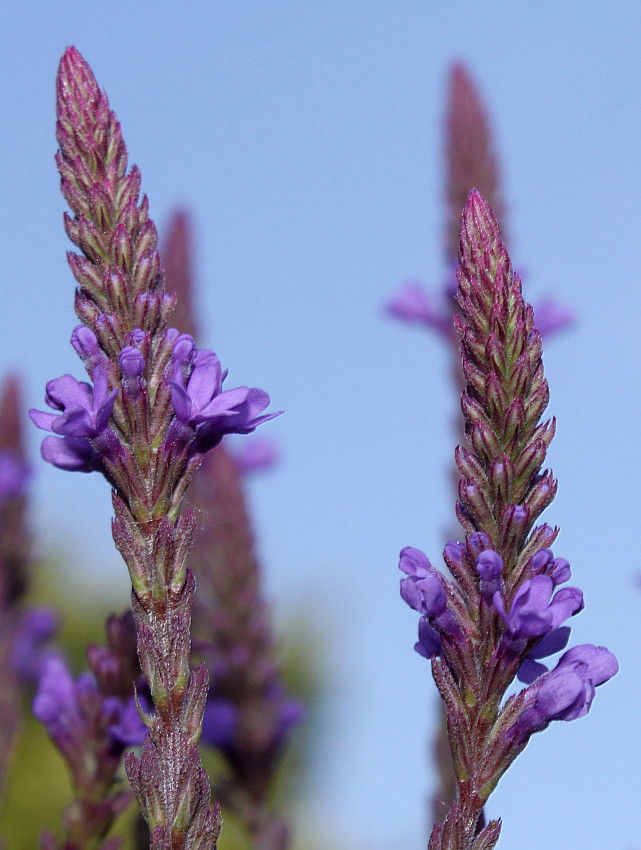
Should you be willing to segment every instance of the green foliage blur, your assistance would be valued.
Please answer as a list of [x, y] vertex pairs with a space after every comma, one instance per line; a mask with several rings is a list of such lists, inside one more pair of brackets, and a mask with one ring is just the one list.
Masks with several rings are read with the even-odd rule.
[[[63, 810], [71, 801], [71, 789], [65, 765], [42, 725], [31, 714], [30, 706], [33, 696], [32, 692], [25, 697], [22, 729], [16, 745], [6, 783], [0, 799], [0, 846], [5, 850], [32, 850], [39, 846], [39, 836], [44, 828], [59, 835]], [[289, 693], [303, 701], [306, 707], [305, 718], [293, 735], [288, 751], [284, 756], [273, 804], [290, 819], [295, 819], [296, 809], [305, 786], [305, 775], [315, 722], [315, 705], [319, 697], [319, 672], [315, 663], [317, 642], [306, 620], [294, 613], [289, 625], [280, 630], [283, 653], [283, 674]], [[68, 593], [68, 583], [59, 579], [64, 570], [60, 562], [50, 561], [34, 566], [34, 581], [27, 604], [47, 605], [60, 612], [61, 626], [55, 644], [67, 658], [74, 676], [87, 669], [85, 653], [89, 643], [104, 643], [104, 623], [110, 613], [123, 611], [126, 600], [107, 597], [97, 598], [89, 585], [85, 585], [74, 577], [73, 594]], [[111, 834], [124, 837], [124, 850], [135, 850], [149, 846], [138, 823], [138, 810], [135, 804], [116, 821]], [[223, 827], [218, 850], [248, 850], [249, 842], [240, 825], [223, 810]], [[220, 760], [209, 748], [203, 747], [203, 763], [210, 777], [222, 768]], [[313, 850], [303, 835], [295, 835], [294, 850]], [[142, 837], [134, 838], [137, 828]], [[122, 782], [127, 782], [123, 767]]]

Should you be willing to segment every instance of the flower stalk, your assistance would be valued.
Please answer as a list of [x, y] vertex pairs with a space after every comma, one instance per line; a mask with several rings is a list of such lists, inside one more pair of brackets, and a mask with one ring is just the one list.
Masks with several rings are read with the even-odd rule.
[[[443, 556], [454, 581], [437, 572], [423, 553], [408, 546], [401, 554], [401, 596], [420, 615], [418, 653], [432, 659], [432, 672], [446, 709], [448, 734], [456, 777], [456, 796], [443, 822], [434, 825], [429, 850], [490, 850], [499, 838], [500, 821], [483, 824], [482, 810], [493, 789], [534, 732], [543, 730], [553, 720], [568, 720], [585, 715], [591, 706], [595, 687], [608, 680], [618, 669], [615, 657], [604, 648], [585, 644], [567, 651], [551, 673], [539, 660], [566, 647], [570, 629], [562, 623], [583, 609], [583, 596], [579, 588], [557, 588], [570, 578], [570, 565], [550, 552], [559, 530], [535, 524], [556, 493], [556, 480], [543, 466], [555, 428], [555, 421], [540, 422], [549, 400], [541, 356], [541, 335], [534, 325], [533, 310], [523, 299], [520, 279], [513, 271], [496, 219], [480, 193], [471, 191], [461, 219], [457, 299], [462, 313], [454, 319], [460, 338], [465, 390], [461, 400], [468, 446], [458, 446], [455, 457], [460, 476], [456, 514], [465, 534], [465, 542], [449, 542]], [[505, 693], [516, 675], [530, 686], [505, 701]]]
[[226, 433], [247, 433], [273, 415], [260, 415], [270, 400], [263, 391], [244, 387], [223, 391], [224, 372], [214, 352], [197, 349], [192, 338], [167, 325], [176, 299], [165, 292], [154, 224], [150, 218], [148, 200], [140, 195], [141, 176], [135, 165], [128, 169], [128, 155], [119, 124], [87, 63], [75, 48], [68, 48], [61, 61], [57, 80], [57, 161], [63, 193], [73, 213], [65, 216], [65, 231], [81, 253], [69, 253], [68, 261], [77, 283], [75, 309], [81, 323], [72, 334], [72, 344], [84, 363], [92, 383], [79, 382], [69, 374], [48, 383], [46, 401], [55, 413], [30, 412], [35, 424], [54, 433], [42, 442], [43, 458], [64, 470], [101, 472], [112, 487], [114, 540], [129, 569], [140, 665], [151, 690], [153, 712], [140, 711], [149, 730], [141, 756], [127, 755], [126, 771], [151, 832], [151, 848], [215, 848], [220, 826], [218, 806], [211, 807], [209, 781], [201, 765], [198, 747], [209, 677], [204, 665], [192, 673], [190, 666], [190, 626], [194, 579], [186, 564], [196, 527], [193, 512], [181, 510], [185, 490], [206, 452], [217, 445]]

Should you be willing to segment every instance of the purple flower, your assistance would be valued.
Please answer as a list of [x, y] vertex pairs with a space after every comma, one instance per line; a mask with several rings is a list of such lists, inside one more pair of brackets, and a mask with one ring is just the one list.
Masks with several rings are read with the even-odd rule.
[[552, 720], [571, 720], [580, 718], [589, 712], [595, 693], [595, 688], [612, 678], [619, 670], [615, 656], [604, 647], [599, 647], [589, 644], [584, 644], [571, 649], [564, 654], [554, 670], [540, 677], [529, 689], [527, 707], [521, 716], [518, 725], [523, 733], [527, 734], [542, 729]]
[[[127, 747], [142, 744], [148, 730], [140, 718], [133, 696], [124, 701], [116, 697], [103, 698], [92, 675], [84, 672], [74, 681], [63, 659], [58, 655], [51, 655], [45, 662], [32, 706], [34, 715], [44, 724], [52, 740], [65, 755], [72, 769], [81, 765], [90, 750], [102, 741], [110, 744], [113, 755], [118, 755]], [[141, 702], [143, 708], [151, 707], [143, 695]]]
[[[203, 453], [217, 445], [225, 434], [231, 433], [244, 434], [252, 432], [258, 425], [275, 417], [278, 413], [259, 416], [269, 403], [269, 396], [260, 389], [243, 387], [222, 391], [222, 385], [226, 376], [216, 355], [211, 351], [202, 349], [193, 358], [193, 368], [186, 384], [180, 362], [175, 363], [174, 377], [170, 383], [172, 403], [178, 420], [196, 430], [194, 451]], [[178, 341], [180, 350], [188, 345], [184, 334]]]
[[46, 403], [55, 410], [60, 411], [61, 415], [30, 409], [29, 415], [36, 426], [62, 436], [45, 438], [41, 449], [43, 458], [54, 465], [67, 470], [87, 472], [100, 467], [100, 457], [90, 440], [101, 439], [107, 445], [113, 435], [107, 427], [117, 394], [117, 389], [109, 391], [106, 371], [99, 364], [94, 371], [94, 387], [86, 382], [80, 382], [68, 374], [49, 382], [46, 386]]
[[401, 580], [400, 585], [401, 598], [413, 609], [426, 616], [437, 617], [445, 612], [447, 607], [447, 598], [437, 572], [423, 552], [412, 547], [407, 547], [401, 550], [399, 568], [409, 576]]
[[495, 608], [506, 623], [508, 633], [513, 639], [530, 638], [544, 635], [556, 628], [569, 617], [583, 609], [583, 594], [578, 588], [566, 588], [558, 591], [552, 600], [554, 582], [550, 576], [539, 575], [523, 582], [514, 597], [509, 615], [506, 611], [504, 599], [499, 591], [494, 594], [493, 603]]
[[499, 578], [503, 570], [503, 560], [498, 554], [492, 550], [485, 550], [478, 555], [476, 563], [477, 571], [481, 580], [490, 582]]
[[529, 573], [533, 575], [545, 574], [551, 576], [555, 586], [564, 583], [570, 579], [571, 575], [570, 563], [565, 558], [554, 558], [552, 551], [548, 548], [543, 548], [531, 558], [528, 565]]
[[[401, 579], [400, 586], [401, 597], [409, 606], [423, 615], [419, 623], [419, 639], [414, 648], [418, 653], [427, 658], [440, 654], [441, 648], [441, 635], [455, 636], [461, 633], [455, 615], [448, 609], [444, 577], [432, 566], [428, 558], [422, 551], [412, 547], [405, 547], [400, 554], [399, 568], [407, 574], [407, 578]], [[447, 544], [451, 548], [458, 544]], [[454, 554], [461, 554], [458, 548]]]
[[133, 379], [138, 378], [144, 373], [145, 365], [145, 358], [137, 347], [129, 345], [123, 348], [119, 356], [119, 361], [123, 374], [126, 379]]
[[172, 358], [174, 367], [186, 368], [192, 365], [195, 355], [196, 357], [197, 349], [193, 337], [187, 334], [179, 333], [176, 329], [172, 328], [168, 332], [173, 341]]
[[482, 595], [488, 604], [490, 604], [494, 594], [501, 591], [502, 585], [503, 560], [496, 552], [490, 549], [486, 549], [478, 554], [476, 561], [476, 568], [480, 579], [479, 588]]

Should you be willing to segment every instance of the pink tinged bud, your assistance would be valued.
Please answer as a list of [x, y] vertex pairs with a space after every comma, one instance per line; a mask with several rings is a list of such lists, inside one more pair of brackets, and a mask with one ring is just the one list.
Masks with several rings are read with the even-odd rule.
[[115, 228], [112, 235], [110, 245], [110, 255], [113, 259], [116, 266], [125, 273], [130, 273], [133, 265], [134, 248], [131, 236], [124, 224], [118, 224]]
[[496, 459], [490, 464], [489, 477], [489, 481], [494, 498], [506, 503], [509, 499], [512, 491], [514, 472], [513, 466], [510, 459], [506, 454], [501, 457]]
[[97, 267], [86, 258], [72, 252], [67, 252], [67, 260], [73, 275], [79, 286], [88, 291], [95, 298], [100, 302], [101, 298], [102, 284], [102, 279]]

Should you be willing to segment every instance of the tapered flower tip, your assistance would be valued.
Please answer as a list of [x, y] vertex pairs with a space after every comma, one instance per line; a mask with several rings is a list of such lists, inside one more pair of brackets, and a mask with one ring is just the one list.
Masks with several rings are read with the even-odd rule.
[[106, 96], [101, 92], [93, 72], [78, 49], [69, 46], [65, 51], [58, 67], [58, 75], [56, 79], [56, 87], [58, 118], [63, 121], [63, 115], [68, 121], [75, 117], [75, 122], [80, 122], [89, 114], [95, 113], [97, 106], [102, 99], [106, 102]]
[[87, 101], [95, 101], [101, 97], [101, 93], [95, 77], [89, 65], [74, 45], [66, 49], [60, 61], [57, 76], [57, 92], [59, 109], [64, 108], [74, 102], [86, 107]]
[[498, 222], [489, 204], [477, 189], [472, 189], [468, 197], [461, 217], [460, 234], [460, 257], [461, 261], [480, 250], [484, 253], [498, 241], [501, 241], [501, 233]]

